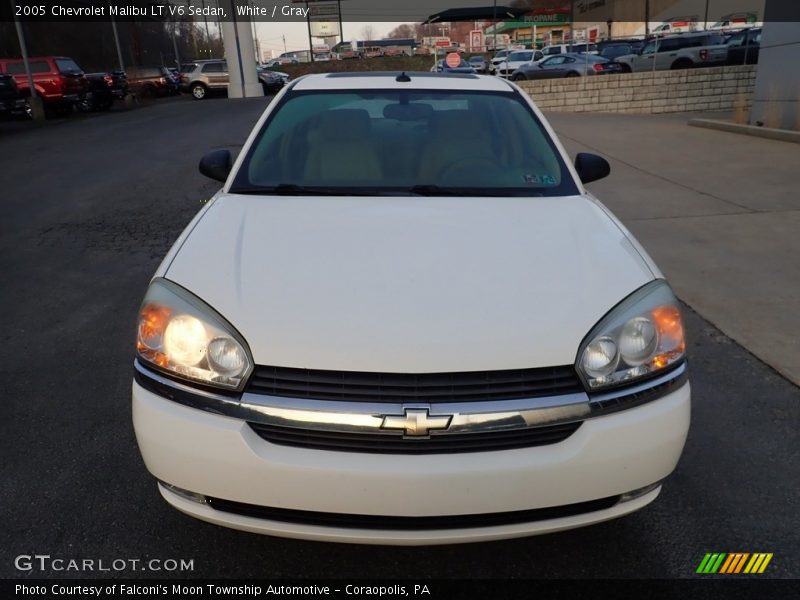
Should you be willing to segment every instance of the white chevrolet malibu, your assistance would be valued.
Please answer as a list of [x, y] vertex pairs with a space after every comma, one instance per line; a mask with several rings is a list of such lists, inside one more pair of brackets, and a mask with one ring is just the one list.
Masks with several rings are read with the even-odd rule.
[[132, 418], [140, 451], [166, 502], [191, 516], [227, 527], [279, 536], [359, 543], [424, 544], [483, 541], [563, 530], [623, 516], [652, 502], [680, 458], [690, 423], [690, 396], [681, 312], [670, 287], [639, 243], [583, 185], [610, 173], [606, 160], [580, 153], [573, 165], [540, 111], [512, 82], [476, 75], [366, 73], [313, 75], [291, 82], [269, 105], [234, 162], [228, 150], [214, 150], [200, 161], [200, 172], [225, 183], [183, 232], [153, 277], [139, 313]]

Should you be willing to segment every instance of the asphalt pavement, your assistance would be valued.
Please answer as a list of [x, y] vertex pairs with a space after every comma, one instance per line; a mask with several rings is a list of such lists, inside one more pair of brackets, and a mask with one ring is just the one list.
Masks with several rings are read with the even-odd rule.
[[[76, 118], [38, 128], [0, 126], [0, 252], [2, 335], [0, 356], [0, 577], [55, 577], [65, 573], [16, 570], [15, 556], [36, 553], [66, 558], [122, 559], [194, 559], [194, 572], [171, 574], [176, 577], [492, 578], [585, 577], [692, 578], [705, 552], [774, 552], [774, 557], [764, 577], [800, 577], [800, 444], [797, 429], [800, 413], [800, 390], [691, 309], [686, 310], [693, 397], [693, 421], [684, 455], [656, 502], [632, 516], [578, 530], [516, 540], [480, 544], [414, 548], [337, 545], [267, 537], [220, 528], [182, 515], [163, 502], [139, 455], [131, 425], [130, 392], [136, 312], [151, 274], [179, 232], [218, 186], [197, 173], [197, 160], [212, 147], [239, 147], [267, 102], [262, 99], [230, 101], [214, 99], [201, 102], [177, 100], [127, 112]], [[632, 171], [614, 181], [632, 198], [648, 179]], [[168, 573], [122, 571], [95, 575], [162, 577]], [[670, 275], [681, 277], [677, 267], [670, 266]], [[623, 133], [635, 140], [637, 128]], [[719, 135], [697, 129], [697, 135]]]

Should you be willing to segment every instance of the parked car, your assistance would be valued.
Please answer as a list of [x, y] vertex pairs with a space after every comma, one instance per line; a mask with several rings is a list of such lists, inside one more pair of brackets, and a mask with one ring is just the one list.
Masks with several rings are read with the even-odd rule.
[[505, 49], [497, 52], [491, 60], [490, 62], [489, 69], [490, 74], [496, 74], [497, 69], [500, 64], [504, 62], [509, 54], [515, 50]]
[[751, 28], [739, 31], [729, 37], [726, 42], [727, 50], [727, 59], [726, 64], [731, 65], [758, 64], [762, 28]]
[[602, 56], [604, 49], [610, 46], [623, 45], [631, 46], [632, 51], [628, 54], [636, 53], [643, 47], [646, 42], [645, 38], [612, 38], [610, 39], [603, 40], [596, 43], [597, 53]]
[[649, 40], [642, 49], [640, 53], [617, 57], [616, 61], [621, 63], [624, 72], [635, 72], [657, 70], [680, 69], [724, 65], [727, 60], [728, 49], [721, 34], [716, 32], [699, 32], [676, 35], [672, 35]]
[[[72, 111], [73, 107], [84, 98], [89, 88], [89, 84], [82, 70], [75, 61], [68, 57], [50, 56], [39, 56], [28, 58], [36, 94], [42, 99], [46, 111], [51, 114], [66, 114]], [[25, 99], [30, 96], [30, 89], [23, 60], [19, 58], [0, 58], [0, 74], [8, 74], [14, 76], [20, 95]]]
[[525, 64], [534, 63], [544, 58], [544, 54], [538, 50], [523, 50], [511, 52], [496, 68], [496, 74], [501, 77], [509, 77], [521, 66]]
[[488, 64], [485, 57], [481, 55], [476, 55], [469, 58], [468, 62], [477, 73], [486, 74], [489, 70]]
[[622, 68], [620, 64], [592, 54], [567, 53], [548, 57], [536, 63], [531, 63], [520, 66], [512, 75], [512, 80], [516, 81], [568, 77], [589, 76], [605, 74], [618, 74], [622, 72]]
[[183, 65], [181, 75], [181, 89], [190, 92], [195, 99], [205, 99], [211, 91], [219, 92], [227, 90], [229, 80], [228, 67], [225, 59], [210, 59], [197, 61]]
[[439, 60], [436, 66], [430, 69], [431, 72], [453, 73], [470, 74], [474, 74], [476, 71], [467, 61], [462, 58], [458, 67], [452, 67], [448, 65], [446, 59]]
[[638, 53], [644, 46], [645, 40], [609, 40], [597, 44], [598, 51], [598, 55], [609, 60], [614, 60], [619, 57]]
[[289, 81], [289, 76], [284, 73], [270, 70], [263, 68], [257, 68], [259, 81], [262, 83], [263, 90], [265, 95], [268, 95], [276, 93], [282, 89], [285, 84]]
[[166, 68], [169, 72], [172, 78], [174, 86], [174, 93], [179, 93], [181, 80], [180, 70], [177, 68], [171, 67]]
[[664, 36], [685, 33], [696, 32], [699, 28], [697, 17], [691, 16], [689, 17], [675, 17], [663, 22], [652, 29], [652, 35], [659, 37]]
[[544, 56], [548, 56], [567, 53], [581, 53], [598, 54], [598, 45], [593, 42], [575, 42], [574, 44], [564, 43], [544, 46], [541, 50]]
[[355, 543], [412, 544], [471, 542], [552, 532], [597, 523], [632, 513], [655, 500], [682, 453], [690, 424], [691, 404], [681, 306], [658, 268], [628, 230], [585, 187], [610, 173], [608, 161], [596, 155], [578, 153], [574, 165], [532, 99], [498, 77], [341, 73], [308, 75], [289, 84], [280, 103], [270, 103], [234, 161], [229, 149], [214, 150], [200, 160], [200, 172], [223, 185], [185, 229], [151, 280], [138, 314], [132, 405], [133, 426], [143, 459], [165, 501], [181, 511], [214, 524], [271, 535]]
[[20, 94], [15, 80], [12, 75], [4, 74], [0, 76], [0, 116], [6, 116], [18, 112], [22, 112], [25, 107], [25, 102]]
[[174, 81], [172, 74], [165, 66], [149, 66], [141, 67], [133, 66], [126, 68], [126, 72], [129, 88], [132, 93], [140, 97], [151, 98], [168, 96], [177, 92], [178, 86]]
[[85, 112], [94, 111], [104, 111], [111, 108], [114, 101], [125, 97], [129, 93], [126, 74], [122, 71], [116, 71], [109, 73], [97, 73], [85, 74], [89, 83], [89, 90], [82, 102], [78, 103], [78, 109]]

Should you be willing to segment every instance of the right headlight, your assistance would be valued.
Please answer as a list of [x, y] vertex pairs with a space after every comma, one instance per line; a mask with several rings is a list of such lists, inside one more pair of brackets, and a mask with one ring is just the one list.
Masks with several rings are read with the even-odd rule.
[[583, 342], [578, 354], [577, 369], [589, 390], [593, 391], [634, 381], [666, 369], [685, 358], [685, 339], [681, 315], [676, 298], [668, 284], [662, 280], [656, 280], [644, 286], [632, 294], [613, 309], [597, 324]]

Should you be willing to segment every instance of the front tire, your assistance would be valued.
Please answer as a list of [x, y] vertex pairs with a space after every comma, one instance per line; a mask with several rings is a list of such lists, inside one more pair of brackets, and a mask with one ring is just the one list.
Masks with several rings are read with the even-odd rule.
[[208, 91], [205, 85], [201, 83], [194, 83], [191, 88], [191, 93], [194, 99], [199, 100], [205, 99], [207, 95]]
[[630, 65], [624, 63], [620, 63], [621, 65], [621, 72], [627, 74], [632, 73], [632, 69], [631, 69]]
[[516, 73], [512, 75], [511, 80], [516, 82], [517, 81], [524, 81], [528, 80], [527, 76], [523, 74], [519, 73]]
[[573, 71], [571, 71], [567, 73], [565, 77], [569, 78], [572, 77], [577, 77], [581, 76], [577, 73]]

